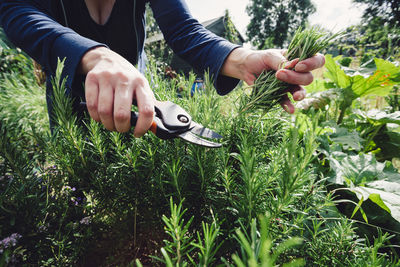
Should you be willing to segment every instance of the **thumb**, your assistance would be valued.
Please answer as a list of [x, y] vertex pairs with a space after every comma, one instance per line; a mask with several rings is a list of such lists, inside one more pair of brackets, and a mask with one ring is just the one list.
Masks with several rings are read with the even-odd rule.
[[265, 65], [269, 68], [274, 70], [278, 70], [282, 68], [284, 68], [288, 61], [284, 56], [283, 53], [284, 52], [283, 50], [273, 49], [270, 49], [266, 50], [263, 56], [263, 60]]

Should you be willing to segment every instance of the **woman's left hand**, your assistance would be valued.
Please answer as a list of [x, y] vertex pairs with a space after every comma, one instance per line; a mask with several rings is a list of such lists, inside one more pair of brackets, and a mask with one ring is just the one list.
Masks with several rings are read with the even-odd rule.
[[[306, 93], [302, 85], [309, 85], [313, 80], [312, 70], [322, 67], [325, 63], [325, 59], [322, 54], [318, 54], [310, 58], [304, 60], [300, 62], [296, 59], [289, 62], [284, 55], [287, 50], [275, 49], [271, 49], [258, 51], [242, 48], [237, 48], [228, 56], [221, 70], [221, 74], [243, 80], [249, 85], [253, 85], [257, 77], [265, 70], [276, 70], [276, 77], [280, 80], [293, 85], [288, 91], [292, 94], [295, 101], [299, 101], [304, 99]], [[294, 112], [294, 106], [286, 95], [281, 101], [281, 105], [287, 112], [292, 113]]]

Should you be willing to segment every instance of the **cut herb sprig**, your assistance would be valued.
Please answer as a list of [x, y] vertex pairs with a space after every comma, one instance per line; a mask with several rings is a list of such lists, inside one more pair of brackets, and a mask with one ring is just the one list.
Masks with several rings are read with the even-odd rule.
[[[245, 111], [253, 111], [259, 109], [261, 109], [267, 112], [280, 101], [282, 97], [286, 94], [291, 85], [276, 78], [276, 70], [268, 70], [260, 74], [252, 87], [252, 91], [248, 98], [247, 104], [244, 108]], [[300, 61], [311, 57], [327, 47], [336, 38], [341, 35], [341, 33], [331, 34], [323, 30], [318, 25], [310, 28], [302, 30], [301, 28], [298, 29], [289, 45], [286, 56], [289, 62], [297, 58]]]

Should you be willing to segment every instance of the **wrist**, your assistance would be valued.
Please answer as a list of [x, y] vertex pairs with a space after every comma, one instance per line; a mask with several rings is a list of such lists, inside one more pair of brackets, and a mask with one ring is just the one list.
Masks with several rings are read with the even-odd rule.
[[83, 56], [81, 59], [78, 71], [82, 74], [86, 74], [91, 70], [92, 70], [97, 63], [105, 59], [107, 54], [109, 54], [110, 50], [106, 47], [100, 46], [101, 47], [96, 47], [87, 51]]
[[225, 61], [221, 69], [221, 74], [227, 76], [243, 80], [245, 75], [245, 64], [247, 57], [251, 54], [251, 50], [246, 49], [241, 47], [234, 49], [228, 56]]

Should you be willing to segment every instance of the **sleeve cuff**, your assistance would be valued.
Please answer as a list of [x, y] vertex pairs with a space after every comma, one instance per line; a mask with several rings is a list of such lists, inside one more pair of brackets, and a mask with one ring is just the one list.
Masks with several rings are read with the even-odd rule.
[[57, 67], [57, 59], [63, 60], [65, 58], [64, 68], [63, 71], [62, 78], [67, 77], [66, 88], [67, 86], [68, 93], [70, 93], [75, 76], [80, 63], [81, 59], [86, 52], [96, 47], [102, 46], [107, 47], [106, 45], [81, 36], [75, 33], [65, 33], [57, 38], [54, 42], [50, 55], [51, 63], [51, 68], [50, 73], [54, 74]]
[[226, 59], [233, 50], [242, 46], [238, 45], [237, 45], [227, 42], [225, 42], [222, 46], [219, 52], [215, 53], [222, 55], [215, 64], [216, 68], [214, 73], [216, 78], [214, 81], [214, 86], [216, 90], [219, 95], [225, 95], [232, 91], [238, 84], [241, 80], [234, 78], [230, 77], [220, 74], [221, 69]]

